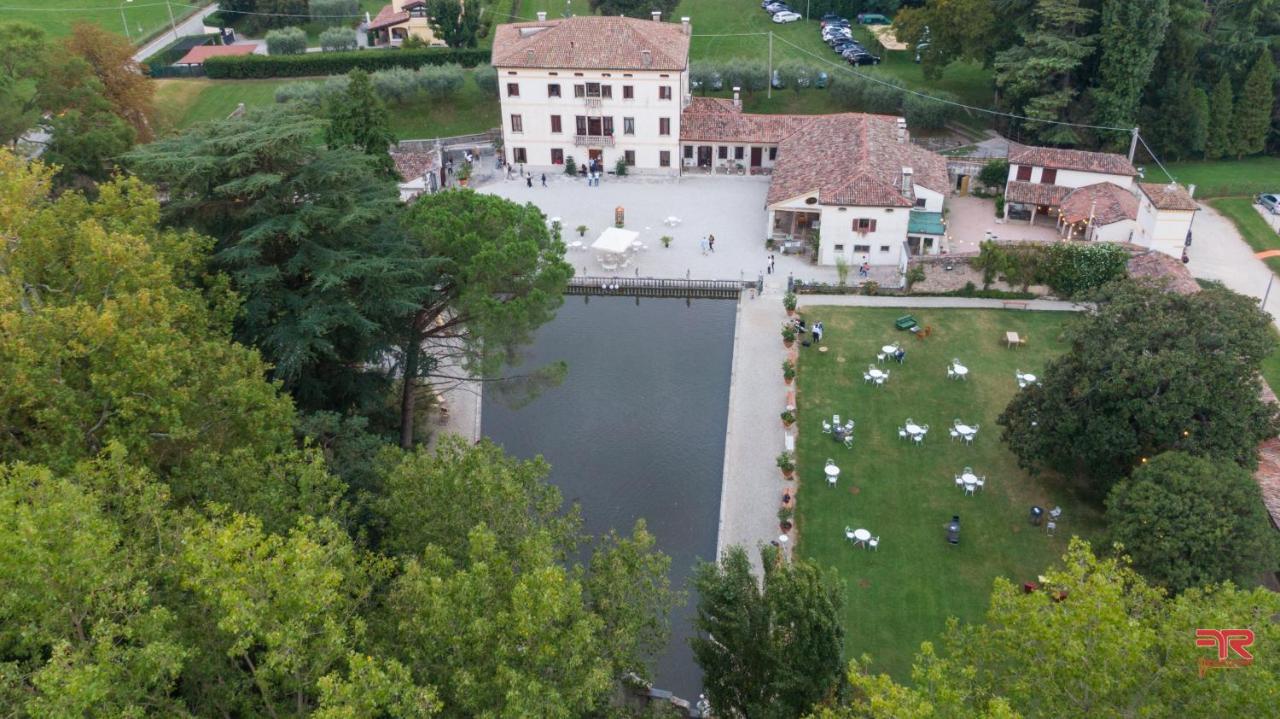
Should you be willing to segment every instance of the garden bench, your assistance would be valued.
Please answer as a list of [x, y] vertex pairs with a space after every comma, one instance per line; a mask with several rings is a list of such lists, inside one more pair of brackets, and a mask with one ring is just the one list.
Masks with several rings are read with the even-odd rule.
[[1019, 300], [1005, 300], [1002, 304], [1005, 309], [1015, 308], [1024, 310], [1028, 308], [1028, 302]]

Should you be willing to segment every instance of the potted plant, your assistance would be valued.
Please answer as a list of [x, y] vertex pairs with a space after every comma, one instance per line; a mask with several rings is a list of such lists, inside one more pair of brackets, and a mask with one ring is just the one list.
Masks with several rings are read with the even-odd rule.
[[795, 468], [794, 458], [791, 452], [787, 451], [783, 451], [777, 458], [776, 463], [782, 472], [785, 479], [791, 479]]
[[790, 408], [787, 408], [781, 414], [781, 419], [785, 427], [790, 427], [795, 423], [796, 419], [794, 411]]
[[784, 344], [784, 346], [790, 348], [794, 343], [796, 336], [796, 332], [793, 326], [789, 324], [784, 324], [782, 328], [781, 333]]
[[585, 225], [579, 225], [576, 229], [580, 237], [584, 237], [589, 228]]
[[673, 239], [671, 236], [665, 236], [665, 235], [660, 238], [660, 242], [661, 242], [664, 248], [669, 248], [670, 245]]
[[615, 173], [617, 177], [627, 176], [628, 168], [625, 158], [619, 158], [615, 165]]
[[779, 522], [779, 528], [784, 533], [788, 532], [794, 527], [792, 520], [794, 512], [792, 508], [784, 506], [778, 510], [777, 515]]
[[457, 176], [460, 185], [466, 187], [472, 174], [472, 164], [469, 162], [464, 162], [459, 169]]
[[787, 385], [790, 385], [795, 377], [796, 373], [796, 368], [795, 363], [790, 359], [786, 359], [782, 364], [782, 366], [784, 381]]
[[789, 316], [794, 316], [798, 300], [794, 292], [788, 292], [784, 297], [783, 302], [788, 315]]
[[736, 168], [740, 176], [745, 174], [745, 169], [743, 163], [737, 163]]
[[573, 156], [568, 156], [565, 160], [564, 171], [566, 175], [575, 176], [578, 174], [576, 162]]

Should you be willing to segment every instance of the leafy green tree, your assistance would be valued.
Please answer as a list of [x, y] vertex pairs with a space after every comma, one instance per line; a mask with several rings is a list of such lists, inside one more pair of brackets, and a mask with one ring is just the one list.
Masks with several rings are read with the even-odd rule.
[[330, 27], [319, 34], [319, 43], [323, 52], [347, 51], [356, 50], [358, 45], [356, 32], [350, 28], [340, 27]]
[[531, 204], [522, 206], [504, 199], [463, 189], [422, 196], [405, 212], [404, 228], [422, 256], [433, 260], [417, 284], [432, 290], [414, 311], [404, 314], [400, 332], [400, 373], [402, 377], [400, 412], [401, 447], [408, 449], [415, 443], [416, 395], [420, 382], [433, 373], [494, 379], [530, 338], [534, 330], [553, 317], [573, 268], [563, 261], [565, 245], [549, 232], [543, 214]]
[[71, 35], [64, 39], [63, 46], [71, 54], [82, 59], [101, 85], [103, 97], [114, 114], [129, 124], [140, 141], [148, 141], [153, 137], [154, 107], [154, 83], [149, 81], [138, 62], [134, 58], [135, 46], [117, 33], [107, 31], [97, 23], [77, 22], [72, 27]]
[[498, 78], [496, 69], [490, 65], [486, 65], [476, 69], [473, 73], [472, 76], [474, 82], [481, 92], [487, 95], [496, 97], [498, 85]]
[[380, 661], [370, 656], [353, 653], [348, 658], [349, 671], [346, 677], [336, 674], [327, 675], [319, 680], [320, 697], [318, 710], [311, 715], [316, 719], [363, 719], [367, 717], [390, 716], [400, 719], [425, 719], [436, 715], [441, 706], [434, 690], [414, 685], [408, 668], [393, 660]]
[[[996, 85], [1008, 109], [1035, 119], [1063, 121], [1075, 101], [1078, 91], [1075, 76], [1078, 70], [1093, 51], [1095, 36], [1086, 33], [1096, 12], [1080, 4], [1079, 0], [1036, 0], [1031, 13], [1032, 22], [1022, 31], [1022, 42], [999, 53], [994, 60]], [[1053, 143], [1070, 143], [1078, 140], [1073, 129], [1064, 125], [1031, 122], [1026, 127], [1043, 141]]]
[[661, 11], [666, 19], [671, 19], [679, 0], [589, 0], [589, 7], [596, 14], [606, 16], [617, 16], [621, 15], [648, 20], [651, 16], [651, 11]]
[[893, 17], [896, 38], [913, 48], [925, 38], [925, 30], [928, 29], [928, 46], [920, 54], [921, 67], [925, 77], [934, 80], [940, 79], [947, 65], [955, 61], [968, 59], [988, 65], [996, 48], [992, 41], [998, 21], [997, 13], [998, 5], [990, 0], [935, 0], [917, 7], [905, 7]]
[[236, 306], [216, 279], [207, 293], [192, 289], [210, 242], [191, 233], [158, 230], [159, 206], [153, 189], [132, 178], [103, 184], [94, 203], [73, 192], [51, 199], [49, 170], [0, 150], [0, 236], [23, 238], [0, 249], [0, 380], [0, 457], [63, 468], [96, 454], [112, 442], [118, 442], [142, 463], [157, 469], [194, 465], [198, 455], [213, 455], [234, 448], [268, 454], [288, 442], [293, 410], [262, 377], [266, 368], [254, 351], [230, 342], [230, 319]]
[[985, 621], [962, 625], [953, 619], [941, 643], [941, 652], [926, 642], [915, 660], [910, 688], [868, 673], [866, 659], [850, 667], [851, 705], [815, 713], [815, 719], [910, 719], [945, 716], [975, 716], [1000, 719], [1076, 716], [1149, 717], [1153, 719], [1178, 719], [1189, 716], [1251, 716], [1270, 711], [1268, 700], [1280, 687], [1276, 659], [1256, 650], [1252, 666], [1238, 671], [1211, 669], [1199, 677], [1201, 661], [1217, 657], [1194, 643], [1195, 629], [1247, 627], [1256, 633], [1255, 650], [1280, 637], [1280, 626], [1270, 619], [1280, 608], [1280, 598], [1262, 587], [1245, 592], [1229, 584], [1209, 590], [1192, 589], [1170, 600], [1120, 560], [1096, 558], [1085, 541], [1074, 539], [1060, 569], [1046, 570], [1042, 590], [1028, 593], [1009, 579], [997, 578]]
[[388, 151], [395, 139], [390, 129], [389, 114], [385, 106], [375, 93], [368, 74], [358, 69], [348, 73], [349, 82], [345, 91], [331, 97], [326, 104], [325, 113], [329, 123], [325, 130], [326, 143], [333, 149], [352, 148], [376, 159], [378, 165], [389, 173], [394, 169]]
[[42, 108], [39, 79], [50, 61], [48, 48], [43, 31], [35, 26], [20, 22], [0, 23], [0, 139], [6, 144], [11, 144], [24, 133], [33, 127], [40, 116]]
[[430, 0], [428, 13], [431, 19], [436, 35], [450, 47], [459, 48], [475, 48], [480, 28], [479, 14], [474, 7], [468, 13], [460, 0]]
[[362, 16], [359, 0], [308, 0], [308, 10], [312, 21], [324, 26], [344, 26]]
[[1243, 84], [1232, 119], [1233, 154], [1238, 158], [1260, 153], [1265, 149], [1268, 135], [1271, 129], [1271, 116], [1276, 97], [1274, 84], [1275, 66], [1269, 49], [1264, 49], [1259, 55]]
[[1107, 499], [1107, 524], [1112, 535], [1133, 558], [1135, 568], [1154, 582], [1176, 592], [1229, 580], [1246, 586], [1262, 572], [1272, 568], [1277, 547], [1257, 483], [1248, 471], [1236, 466], [1178, 452], [1165, 452], [1142, 464], [1129, 478], [1115, 485]]
[[1226, 76], [1221, 76], [1214, 87], [1209, 99], [1209, 118], [1204, 149], [1205, 158], [1211, 160], [1220, 159], [1233, 153], [1235, 142], [1232, 133], [1235, 123], [1234, 118], [1235, 110], [1231, 80]]
[[1003, 437], [1025, 469], [1049, 468], [1086, 478], [1099, 497], [1142, 462], [1163, 452], [1177, 450], [1249, 468], [1254, 467], [1258, 442], [1277, 433], [1277, 410], [1259, 400], [1259, 364], [1276, 349], [1268, 318], [1253, 300], [1221, 288], [1207, 288], [1190, 296], [1173, 293], [1153, 284], [1128, 281], [1112, 284], [1096, 310], [1080, 318], [1065, 331], [1071, 349], [1048, 364], [1039, 382], [1017, 394], [997, 421], [1004, 428]]
[[998, 159], [990, 161], [984, 165], [978, 176], [979, 182], [986, 187], [991, 188], [1003, 188], [1008, 181], [1009, 165], [1007, 159]]
[[[1204, 28], [1208, 20], [1207, 5], [1199, 0], [1169, 0], [1169, 22], [1156, 61], [1159, 72], [1153, 72], [1144, 94], [1140, 124], [1145, 140], [1160, 157], [1177, 159], [1202, 156], [1209, 119], [1208, 97], [1197, 82], [1204, 65], [1198, 59], [1207, 38]], [[1170, 107], [1179, 108], [1180, 112], [1169, 112]]]
[[220, 238], [211, 266], [229, 273], [234, 288], [244, 299], [244, 310], [237, 320], [237, 337], [259, 348], [272, 364], [272, 372], [303, 408], [340, 410], [357, 407], [367, 411], [381, 405], [389, 382], [377, 365], [388, 348], [393, 321], [416, 307], [421, 291], [418, 253], [392, 224], [400, 207], [395, 183], [378, 169], [380, 160], [348, 148], [326, 148], [313, 142], [326, 123], [287, 106], [247, 112], [243, 117], [197, 125], [182, 134], [136, 149], [126, 159], [140, 175], [166, 187], [170, 199], [165, 208], [167, 220]]
[[958, 102], [958, 98], [953, 94], [943, 91], [930, 92], [930, 97], [923, 97], [912, 94], [903, 94], [901, 111], [911, 129], [942, 129], [957, 116], [959, 111]]
[[826, 572], [799, 558], [788, 563], [774, 547], [762, 548], [763, 588], [751, 571], [750, 562], [744, 548], [735, 545], [725, 552], [719, 563], [704, 563], [695, 568], [693, 585], [700, 599], [694, 624], [699, 634], [691, 639], [694, 656], [704, 673], [704, 684], [710, 705], [719, 714], [749, 717], [796, 717], [820, 702], [828, 702], [836, 696], [842, 668], [843, 630], [839, 618], [844, 592], [834, 572]]
[[107, 180], [115, 167], [115, 159], [129, 150], [133, 145], [135, 134], [133, 128], [106, 108], [105, 100], [99, 108], [88, 110], [71, 109], [49, 119], [51, 139], [43, 159], [58, 167], [58, 184], [62, 186], [74, 185], [84, 180], [99, 182]]
[[[1095, 106], [1092, 119], [1096, 124], [1117, 127], [1130, 127], [1137, 119], [1141, 92], [1147, 84], [1169, 22], [1169, 0], [1102, 0], [1097, 84], [1092, 91]], [[1110, 138], [1111, 143], [1123, 142], [1126, 138], [1116, 135]]]
[[265, 39], [269, 54], [274, 56], [283, 55], [297, 55], [305, 53], [307, 48], [307, 38], [306, 33], [301, 27], [284, 27], [267, 31]]

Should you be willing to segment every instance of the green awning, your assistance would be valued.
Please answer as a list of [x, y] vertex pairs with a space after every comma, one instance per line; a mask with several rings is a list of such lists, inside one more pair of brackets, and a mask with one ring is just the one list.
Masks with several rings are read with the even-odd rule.
[[909, 217], [908, 234], [913, 235], [931, 235], [940, 236], [946, 233], [941, 212], [929, 212], [912, 210]]

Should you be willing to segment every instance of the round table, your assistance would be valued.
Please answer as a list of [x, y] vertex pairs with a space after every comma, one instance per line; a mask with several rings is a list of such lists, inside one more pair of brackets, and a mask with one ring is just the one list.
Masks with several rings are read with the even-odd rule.
[[858, 542], [864, 543], [869, 540], [871, 536], [869, 531], [865, 529], [859, 528], [854, 531], [854, 539]]
[[968, 436], [972, 435], [976, 433], [975, 429], [971, 427], [966, 425], [961, 424], [959, 425], [955, 425], [955, 428], [958, 433], [963, 436]]
[[971, 473], [963, 473], [961, 477], [963, 484], [968, 487], [972, 487], [976, 486], [977, 482], [977, 476]]
[[869, 369], [868, 374], [874, 379], [881, 378], [887, 376], [882, 370], [876, 369]]
[[839, 475], [840, 471], [839, 467], [835, 465], [827, 465], [824, 470], [827, 477], [836, 477]]
[[1032, 374], [1023, 374], [1021, 378], [1024, 382], [1029, 383], [1033, 383], [1037, 381], [1037, 377]]
[[913, 424], [908, 424], [904, 426], [908, 434], [913, 435], [923, 434], [924, 432], [923, 427]]
[[881, 352], [887, 355], [891, 355], [895, 354], [899, 350], [898, 346], [894, 345], [887, 345], [881, 347]]
[[967, 375], [968, 371], [967, 367], [958, 364], [954, 364], [952, 370], [953, 368], [954, 373], [960, 376], [964, 376]]

